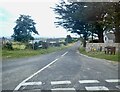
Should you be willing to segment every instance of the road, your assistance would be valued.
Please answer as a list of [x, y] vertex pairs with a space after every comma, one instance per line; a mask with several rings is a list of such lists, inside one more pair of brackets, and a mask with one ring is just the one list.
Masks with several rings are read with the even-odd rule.
[[40, 90], [47, 90], [55, 92], [61, 90], [68, 90], [74, 92], [78, 90], [85, 90], [89, 91], [94, 90], [94, 91], [105, 90], [114, 90], [118, 91], [120, 90], [120, 86], [117, 84], [120, 83], [120, 79], [118, 77], [118, 64], [116, 64], [109, 62], [105, 60], [97, 59], [85, 56], [79, 53], [78, 48], [80, 44], [80, 42], [76, 42], [75, 45], [71, 47], [61, 51], [51, 53], [44, 55], [36, 56], [28, 58], [16, 59], [7, 60], [3, 60], [2, 65], [2, 89], [5, 90], [10, 90], [31, 91], [31, 90], [36, 92], [36, 91], [40, 92]]

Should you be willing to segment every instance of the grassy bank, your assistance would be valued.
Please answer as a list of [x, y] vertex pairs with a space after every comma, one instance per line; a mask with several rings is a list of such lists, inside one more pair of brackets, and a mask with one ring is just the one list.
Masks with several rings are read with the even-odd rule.
[[[120, 60], [118, 58], [118, 53], [117, 53], [114, 55], [110, 55], [106, 54], [103, 52], [96, 51], [92, 52], [86, 52], [84, 48], [80, 47], [82, 48], [79, 48], [80, 53], [84, 54], [88, 56], [97, 58], [109, 60], [114, 61], [119, 61], [120, 63]], [[120, 54], [120, 53], [119, 52], [119, 54]]]
[[7, 50], [3, 49], [2, 52], [2, 58], [4, 59], [15, 58], [28, 57], [38, 55], [44, 54], [57, 51], [64, 49], [70, 46], [62, 46], [60, 47], [50, 47], [47, 49], [42, 49], [34, 50], [30, 49], [20, 50]]

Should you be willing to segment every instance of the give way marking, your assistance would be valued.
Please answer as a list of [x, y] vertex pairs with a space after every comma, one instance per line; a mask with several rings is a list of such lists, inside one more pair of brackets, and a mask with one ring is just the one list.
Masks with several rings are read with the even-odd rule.
[[[61, 58], [58, 58], [56, 59], [41, 69], [37, 71], [37, 72], [33, 74], [29, 77], [22, 81], [14, 90], [19, 90], [20, 87], [25, 84], [26, 80], [27, 81], [39, 73], [47, 68], [54, 63], [59, 59]], [[62, 56], [66, 55], [68, 52], [69, 51], [65, 52]]]

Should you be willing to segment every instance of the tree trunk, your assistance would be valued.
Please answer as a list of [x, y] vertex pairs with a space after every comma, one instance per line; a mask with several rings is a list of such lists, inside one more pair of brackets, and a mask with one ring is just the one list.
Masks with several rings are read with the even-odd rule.
[[115, 41], [116, 43], [120, 43], [120, 3], [117, 3], [115, 6], [115, 12], [117, 13], [115, 17], [115, 33], [114, 31], [115, 35]]
[[84, 38], [83, 43], [83, 47], [86, 47], [86, 40]]
[[83, 39], [83, 47], [86, 47], [86, 44], [87, 36], [84, 36]]
[[113, 33], [115, 33], [115, 43], [120, 43], [120, 31], [119, 26], [116, 26], [115, 30], [117, 30]]
[[99, 30], [98, 36], [99, 42], [99, 43], [103, 43], [104, 42], [103, 39], [103, 30]]

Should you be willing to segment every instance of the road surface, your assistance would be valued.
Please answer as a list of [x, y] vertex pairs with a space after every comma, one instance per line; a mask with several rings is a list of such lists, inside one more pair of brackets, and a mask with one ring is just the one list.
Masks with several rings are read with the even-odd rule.
[[96, 91], [103, 90], [107, 91], [110, 90], [114, 90], [118, 91], [120, 90], [120, 86], [118, 84], [120, 83], [120, 79], [118, 77], [118, 64], [114, 64], [105, 60], [97, 59], [85, 56], [79, 53], [78, 49], [80, 42], [76, 42], [74, 46], [71, 47], [61, 51], [51, 53], [44, 55], [31, 57], [29, 58], [15, 59], [7, 60], [3, 60], [2, 65], [2, 89], [5, 90], [14, 90], [25, 91], [30, 92], [28, 91], [35, 92], [39, 92], [42, 90], [48, 90], [54, 92], [61, 90], [65, 91], [68, 90], [74, 92], [78, 90], [84, 90], [89, 91], [93, 90]]

